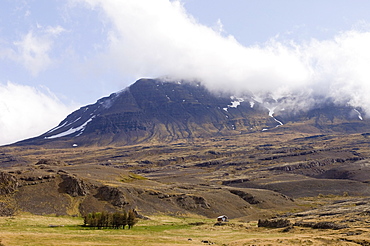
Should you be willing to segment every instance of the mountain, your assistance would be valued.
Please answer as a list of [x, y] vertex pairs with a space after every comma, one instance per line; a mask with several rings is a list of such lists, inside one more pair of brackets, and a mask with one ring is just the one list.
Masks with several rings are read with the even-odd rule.
[[[0, 184], [0, 214], [7, 214], [10, 209], [39, 214], [73, 215], [77, 216], [96, 211], [121, 211], [125, 209], [135, 209], [140, 215], [147, 216], [158, 214], [177, 215], [198, 215], [214, 218], [224, 214], [232, 218], [257, 219], [275, 216], [279, 213], [305, 210], [329, 202], [337, 203], [350, 197], [353, 202], [339, 213], [350, 210], [366, 224], [365, 219], [358, 211], [358, 204], [369, 206], [370, 200], [362, 201], [357, 199], [370, 196], [369, 123], [361, 109], [337, 104], [332, 100], [317, 98], [309, 109], [294, 107], [293, 101], [304, 101], [304, 98], [283, 98], [278, 100], [269, 95], [257, 96], [252, 94], [234, 95], [212, 93], [199, 83], [182, 81], [165, 81], [157, 79], [140, 79], [124, 90], [103, 98], [72, 113], [57, 126], [40, 136], [0, 148]], [[337, 212], [333, 213], [322, 212], [327, 220], [329, 215], [337, 216]], [[319, 213], [310, 211], [319, 217]]]
[[199, 83], [182, 81], [166, 81], [158, 79], [140, 79], [127, 88], [121, 91], [100, 99], [94, 104], [85, 106], [70, 114], [56, 127], [37, 137], [19, 142], [17, 145], [27, 145], [31, 144], [44, 145], [55, 147], [121, 145], [127, 145], [143, 143], [157, 143], [181, 140], [191, 141], [195, 139], [231, 135], [244, 134], [261, 131], [277, 131], [288, 128], [297, 131], [317, 133], [328, 132], [362, 132], [368, 130], [369, 123], [363, 119], [361, 110], [346, 106], [339, 106], [329, 101], [319, 104], [307, 111], [297, 110], [288, 112], [283, 109], [275, 113], [273, 109], [284, 104], [267, 96], [258, 100], [252, 95], [235, 96], [231, 95], [212, 93]]

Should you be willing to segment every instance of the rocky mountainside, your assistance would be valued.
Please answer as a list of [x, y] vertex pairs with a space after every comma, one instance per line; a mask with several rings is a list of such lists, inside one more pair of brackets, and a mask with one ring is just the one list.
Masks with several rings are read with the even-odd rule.
[[[0, 148], [0, 215], [11, 215], [19, 211], [41, 214], [70, 215], [77, 216], [99, 211], [111, 212], [134, 209], [143, 217], [157, 214], [206, 216], [213, 219], [225, 214], [231, 219], [257, 220], [297, 211], [297, 217], [312, 218], [311, 213], [328, 216], [327, 209], [304, 213], [312, 204], [315, 208], [326, 199], [341, 213], [347, 214], [367, 223], [356, 206], [369, 205], [370, 187], [370, 175], [369, 123], [361, 109], [338, 105], [329, 100], [320, 102], [306, 110], [286, 106], [290, 98], [277, 100], [269, 96], [213, 94], [200, 84], [181, 81], [166, 82], [161, 80], [141, 79], [126, 89], [73, 112], [56, 127], [38, 137]], [[356, 202], [355, 206], [347, 202], [341, 209], [334, 203], [348, 200]]]
[[[98, 100], [95, 104], [85, 106], [72, 113], [56, 127], [38, 137], [19, 142], [17, 145], [27, 145], [31, 144], [46, 145], [55, 147], [119, 145], [128, 145], [142, 143], [166, 143], [178, 140], [189, 140], [219, 136], [244, 134], [261, 131], [276, 131], [288, 127], [296, 131], [315, 133], [326, 132], [344, 132], [348, 133], [363, 132], [368, 129], [369, 123], [363, 119], [360, 109], [356, 109], [346, 106], [338, 106], [330, 102], [318, 105], [309, 111], [295, 111], [290, 112], [282, 110], [276, 113], [272, 110], [280, 103], [268, 97], [258, 100], [252, 95], [235, 96], [229, 95], [213, 94], [200, 84], [181, 81], [165, 81], [157, 79], [141, 79], [122, 91]], [[272, 109], [271, 105], [275, 105]]]

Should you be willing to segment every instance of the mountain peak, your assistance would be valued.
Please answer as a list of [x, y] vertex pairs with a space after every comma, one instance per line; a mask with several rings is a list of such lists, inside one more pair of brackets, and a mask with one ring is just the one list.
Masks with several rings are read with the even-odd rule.
[[[205, 138], [223, 135], [233, 135], [273, 129], [285, 125], [282, 123], [315, 119], [315, 126], [319, 132], [328, 121], [333, 123], [334, 118], [342, 118], [350, 112], [357, 114], [357, 121], [363, 120], [360, 111], [341, 107], [335, 109], [317, 108], [302, 114], [291, 114], [284, 112], [276, 116], [273, 108], [269, 108], [256, 100], [251, 96], [238, 97], [230, 95], [216, 95], [212, 93], [199, 83], [183, 81], [171, 81], [156, 79], [140, 79], [127, 88], [121, 91], [100, 99], [94, 104], [82, 107], [69, 115], [56, 127], [38, 137], [23, 141], [17, 144], [37, 144], [63, 147], [95, 145], [122, 145], [137, 144], [145, 142], [169, 142], [179, 140], [191, 140], [195, 138]], [[360, 126], [351, 126], [362, 128], [364, 124]]]

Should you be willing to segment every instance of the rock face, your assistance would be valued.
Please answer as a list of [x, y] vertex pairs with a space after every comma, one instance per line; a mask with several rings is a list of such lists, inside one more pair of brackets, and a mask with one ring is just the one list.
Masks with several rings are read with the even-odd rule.
[[251, 194], [245, 192], [240, 190], [230, 190], [230, 192], [238, 196], [250, 204], [258, 204], [262, 201], [257, 200], [256, 197]]
[[18, 187], [18, 182], [16, 178], [12, 175], [4, 172], [0, 172], [0, 195], [5, 195], [13, 193]]
[[48, 159], [41, 159], [35, 164], [37, 165], [41, 165], [58, 166], [63, 166], [67, 165], [66, 163], [60, 160]]
[[206, 138], [223, 135], [232, 135], [260, 131], [281, 129], [286, 123], [307, 122], [310, 127], [299, 125], [300, 131], [327, 132], [327, 131], [356, 132], [368, 128], [369, 123], [359, 116], [359, 110], [346, 106], [337, 106], [329, 101], [305, 112], [288, 112], [283, 110], [274, 114], [270, 109], [272, 105], [276, 105], [280, 103], [271, 98], [267, 98], [256, 101], [252, 95], [244, 95], [240, 98], [230, 95], [218, 95], [210, 92], [200, 84], [180, 81], [172, 82], [150, 79], [141, 79], [122, 91], [101, 99], [94, 104], [83, 107], [71, 114], [56, 127], [38, 137], [17, 143], [19, 145], [33, 144], [50, 145], [54, 147], [70, 147], [98, 145], [102, 146], [111, 144], [122, 145], [136, 144], [146, 142], [169, 142], [182, 139]]
[[180, 204], [180, 206], [190, 210], [192, 209], [201, 208], [209, 209], [210, 208], [210, 204], [206, 201], [206, 199], [200, 196], [186, 195], [181, 195], [176, 198], [176, 201], [179, 206]]
[[72, 176], [63, 174], [61, 177], [63, 180], [59, 185], [60, 188], [63, 192], [68, 194], [74, 197], [81, 196], [85, 196], [87, 193], [87, 188], [84, 182], [83, 181]]
[[123, 192], [117, 188], [115, 187], [103, 186], [99, 188], [97, 193], [95, 196], [95, 197], [104, 201], [110, 202], [111, 204], [115, 206], [122, 207], [127, 204], [129, 203], [127, 202], [126, 201]]

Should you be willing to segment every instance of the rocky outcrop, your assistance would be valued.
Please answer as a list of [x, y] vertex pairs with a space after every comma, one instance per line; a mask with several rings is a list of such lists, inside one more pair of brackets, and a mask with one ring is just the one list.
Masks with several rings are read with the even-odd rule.
[[230, 190], [231, 193], [236, 195], [238, 196], [250, 204], [258, 204], [262, 201], [257, 200], [257, 198], [251, 194], [240, 190]]
[[352, 162], [357, 161], [365, 159], [361, 157], [354, 157], [352, 158], [345, 158], [347, 159], [341, 158], [331, 158], [320, 160], [316, 160], [308, 162], [302, 162], [302, 163], [286, 165], [274, 167], [269, 169], [270, 170], [282, 171], [289, 172], [293, 172], [297, 170], [304, 169], [312, 169], [317, 167], [321, 167], [333, 164], [334, 163], [339, 163]]
[[35, 164], [38, 165], [42, 165], [59, 166], [63, 166], [68, 165], [63, 161], [55, 159], [41, 159]]
[[10, 194], [16, 191], [19, 185], [18, 181], [16, 177], [8, 173], [2, 172], [0, 172], [0, 195], [5, 195]]
[[103, 187], [98, 188], [97, 195], [96, 193], [95, 197], [101, 200], [106, 201], [112, 204], [112, 205], [122, 207], [128, 204], [122, 191], [119, 189], [115, 187], [105, 186], [101, 186]]
[[16, 207], [11, 204], [12, 203], [4, 202], [0, 202], [0, 216], [12, 216], [14, 215], [16, 211]]
[[281, 228], [291, 226], [291, 222], [287, 219], [261, 219], [259, 220], [258, 221], [258, 227], [278, 228]]
[[188, 195], [180, 195], [176, 197], [176, 203], [182, 207], [186, 209], [194, 209], [201, 208], [208, 209], [210, 208], [210, 204], [206, 201], [206, 199], [200, 196]]
[[60, 191], [68, 194], [74, 197], [80, 196], [84, 196], [88, 193], [88, 189], [86, 184], [81, 180], [73, 176], [71, 176], [67, 174], [62, 174], [61, 177], [63, 180], [59, 185]]
[[337, 224], [333, 222], [328, 221], [316, 222], [309, 222], [299, 221], [295, 223], [294, 226], [306, 227], [310, 227], [314, 229], [330, 229], [337, 230], [347, 228], [349, 227], [346, 225], [341, 224]]

